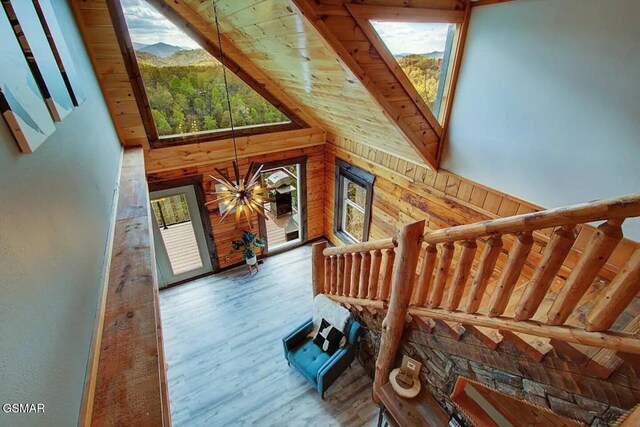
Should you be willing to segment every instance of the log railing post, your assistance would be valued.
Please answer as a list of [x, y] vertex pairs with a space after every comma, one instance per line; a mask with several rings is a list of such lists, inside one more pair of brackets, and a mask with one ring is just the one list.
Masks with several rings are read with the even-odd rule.
[[505, 266], [498, 281], [498, 283], [491, 297], [489, 304], [489, 317], [499, 316], [503, 314], [507, 306], [512, 293], [518, 279], [526, 261], [533, 244], [532, 232], [523, 232], [516, 235], [515, 243], [511, 249]]
[[343, 295], [344, 285], [344, 264], [345, 254], [337, 254], [337, 262], [336, 266], [337, 268], [336, 295]]
[[313, 296], [323, 293], [325, 289], [325, 258], [322, 251], [327, 247], [327, 242], [319, 242], [312, 245], [312, 286]]
[[394, 249], [387, 249], [384, 254], [384, 258], [385, 262], [384, 267], [384, 274], [383, 274], [381, 286], [379, 290], [379, 299], [386, 301], [389, 299], [390, 290], [391, 286], [391, 281], [395, 257], [395, 253]]
[[369, 282], [370, 271], [371, 267], [371, 256], [370, 252], [364, 252], [361, 254], [362, 258], [358, 296], [360, 298], [367, 298]]
[[331, 274], [330, 293], [332, 294], [336, 294], [337, 286], [337, 255], [333, 255], [332, 254], [330, 263], [331, 267]]
[[324, 275], [325, 273], [324, 282], [324, 293], [328, 294], [330, 293], [331, 281], [331, 258], [325, 255], [324, 260]]
[[361, 269], [362, 255], [358, 252], [352, 253], [352, 257], [351, 284], [349, 294], [352, 297], [358, 297], [360, 275]]
[[564, 323], [594, 280], [620, 241], [623, 237], [621, 226], [623, 220], [613, 219], [601, 224], [591, 238], [578, 262], [573, 269], [548, 312], [547, 324], [554, 325], [560, 325]]
[[467, 240], [462, 242], [462, 251], [452, 280], [444, 307], [449, 310], [457, 310], [463, 295], [471, 270], [474, 259], [475, 253], [477, 249], [477, 245], [475, 240]]
[[482, 253], [478, 269], [472, 284], [465, 310], [468, 313], [475, 313], [479, 308], [483, 299], [485, 290], [495, 269], [495, 266], [503, 246], [502, 236], [498, 235], [489, 238]]
[[432, 308], [436, 308], [440, 305], [444, 292], [446, 282], [449, 275], [449, 271], [455, 248], [453, 242], [446, 242], [443, 246], [439, 258], [434, 282], [429, 291], [427, 305]]
[[391, 288], [391, 295], [387, 313], [382, 323], [381, 339], [379, 352], [377, 357], [373, 392], [373, 397], [376, 402], [380, 402], [378, 395], [381, 388], [387, 381], [396, 357], [403, 331], [408, 308], [412, 294], [416, 271], [424, 229], [424, 220], [403, 227], [399, 232], [397, 254], [393, 268], [393, 274]]
[[350, 295], [351, 284], [352, 264], [353, 255], [348, 253], [349, 254], [344, 254], [345, 258], [344, 267], [344, 278], [343, 291], [341, 295], [348, 296]]
[[557, 228], [553, 233], [549, 242], [544, 252], [543, 256], [519, 301], [515, 313], [516, 320], [527, 320], [533, 317], [544, 298], [551, 284], [556, 276], [576, 239], [575, 225], [570, 225]]
[[437, 256], [437, 249], [435, 245], [428, 245], [426, 249], [417, 286], [415, 301], [417, 305], [425, 305], [429, 289], [431, 284]]
[[379, 250], [376, 250], [371, 253], [372, 261], [369, 281], [368, 290], [368, 299], [374, 299], [377, 297], [378, 287], [379, 278], [382, 255]]
[[640, 249], [636, 249], [623, 268], [609, 285], [604, 298], [600, 298], [587, 317], [586, 331], [601, 331], [609, 329], [620, 315], [636, 296], [640, 290]]

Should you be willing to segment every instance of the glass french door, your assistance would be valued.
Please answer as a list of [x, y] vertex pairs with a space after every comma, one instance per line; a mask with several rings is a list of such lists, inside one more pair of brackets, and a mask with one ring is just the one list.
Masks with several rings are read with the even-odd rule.
[[267, 245], [266, 252], [272, 254], [277, 251], [285, 250], [300, 244], [303, 240], [303, 230], [306, 219], [302, 212], [302, 204], [303, 184], [301, 180], [303, 164], [295, 162], [288, 163], [280, 162], [280, 165], [273, 167], [266, 167], [261, 173], [262, 186], [273, 188], [269, 196], [270, 200], [264, 204], [266, 218], [261, 218], [262, 233], [261, 237], [266, 238]]
[[211, 272], [212, 268], [211, 259], [208, 252], [204, 229], [198, 206], [194, 187], [189, 185], [181, 187], [151, 192], [150, 197], [151, 203], [157, 274], [160, 288]]

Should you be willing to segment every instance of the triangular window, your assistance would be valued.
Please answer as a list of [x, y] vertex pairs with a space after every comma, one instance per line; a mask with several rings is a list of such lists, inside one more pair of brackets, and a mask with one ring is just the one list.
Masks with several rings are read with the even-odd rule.
[[385, 45], [420, 96], [436, 118], [442, 123], [442, 106], [448, 79], [451, 61], [451, 55], [456, 28], [456, 24], [442, 23], [404, 22], [376, 20], [370, 20], [371, 24]]
[[[219, 132], [230, 129], [230, 120], [221, 64], [217, 59], [162, 14], [144, 0], [121, 0], [122, 8], [142, 81], [144, 93], [154, 125], [156, 135], [159, 140], [179, 137], [181, 140], [206, 133]], [[250, 86], [227, 69], [227, 77], [229, 85], [234, 127], [244, 129], [255, 127], [267, 128], [267, 125], [282, 125], [291, 124], [291, 120]]]

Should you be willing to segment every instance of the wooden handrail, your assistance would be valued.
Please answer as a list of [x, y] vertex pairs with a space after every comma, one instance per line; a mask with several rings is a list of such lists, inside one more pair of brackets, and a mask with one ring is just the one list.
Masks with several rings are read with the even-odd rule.
[[391, 238], [383, 239], [359, 243], [341, 246], [339, 246], [323, 249], [323, 256], [330, 256], [351, 253], [367, 252], [376, 250], [393, 249], [398, 245], [396, 236]]
[[494, 235], [509, 234], [521, 232], [529, 232], [547, 228], [575, 224], [579, 224], [610, 219], [621, 219], [640, 216], [640, 192], [630, 195], [584, 203], [525, 214], [490, 220], [467, 225], [462, 225], [429, 232], [425, 233], [424, 238], [425, 243], [433, 244], [478, 238]]
[[[592, 286], [623, 237], [621, 225], [626, 218], [640, 216], [640, 193], [630, 195], [443, 229], [422, 234], [422, 222], [407, 225], [393, 238], [333, 248], [314, 247], [314, 290], [324, 290], [329, 297], [340, 303], [387, 311], [382, 327], [374, 384], [374, 396], [388, 376], [398, 349], [407, 314], [416, 319], [430, 319], [481, 328], [489, 328], [517, 338], [518, 334], [532, 335], [569, 343], [592, 346], [615, 351], [640, 354], [640, 324], [629, 323], [623, 330], [615, 323], [640, 291], [640, 249], [636, 249], [608, 286], [604, 295]], [[577, 226], [604, 220], [581, 250], [571, 253], [578, 238]], [[533, 232], [552, 228], [544, 252], [539, 248]], [[595, 305], [579, 305], [589, 290], [590, 298], [597, 298]], [[578, 259], [566, 264], [564, 259], [577, 253]], [[561, 269], [571, 269], [569, 276], [558, 276]], [[424, 256], [420, 266], [418, 258], [424, 243]], [[586, 307], [589, 311], [586, 317], [578, 315]], [[484, 249], [477, 255], [479, 244]]]

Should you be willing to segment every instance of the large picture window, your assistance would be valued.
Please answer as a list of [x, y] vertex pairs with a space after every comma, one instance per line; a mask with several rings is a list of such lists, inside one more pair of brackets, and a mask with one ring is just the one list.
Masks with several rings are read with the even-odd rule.
[[406, 22], [378, 20], [370, 20], [371, 24], [389, 51], [422, 99], [439, 121], [443, 121], [443, 100], [446, 95], [445, 91], [447, 80], [450, 75], [451, 56], [454, 45], [453, 41], [456, 30], [456, 23]]
[[[145, 0], [120, 0], [121, 9], [120, 24], [124, 30], [118, 34], [128, 56], [131, 71], [136, 78], [131, 79], [138, 87], [139, 106], [143, 112], [146, 130], [153, 147], [218, 139], [229, 137], [231, 122], [223, 78], [223, 67], [216, 42], [206, 39], [191, 27], [177, 25], [163, 13], [169, 13], [170, 9], [162, 9], [162, 14]], [[237, 136], [300, 128], [299, 119], [255, 82], [244, 74], [242, 79], [232, 73], [238, 71], [238, 65], [225, 55], [224, 66], [227, 70], [232, 117]]]
[[374, 176], [360, 169], [341, 160], [336, 159], [336, 205], [334, 222], [336, 235], [346, 243], [364, 242], [368, 240], [371, 211]]

